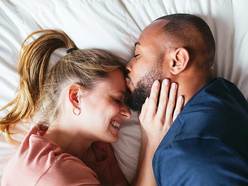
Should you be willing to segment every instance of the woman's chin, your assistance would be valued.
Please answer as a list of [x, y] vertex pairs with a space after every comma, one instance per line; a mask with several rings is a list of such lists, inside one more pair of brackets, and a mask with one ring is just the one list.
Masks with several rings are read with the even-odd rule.
[[115, 138], [118, 139], [119, 135], [119, 131], [120, 129], [119, 128], [115, 128], [111, 126], [109, 130], [111, 135], [113, 135], [111, 136]]
[[118, 131], [113, 131], [110, 130], [109, 134], [108, 132], [108, 139], [107, 137], [106, 142], [113, 143], [118, 141], [119, 137], [119, 131], [117, 132]]

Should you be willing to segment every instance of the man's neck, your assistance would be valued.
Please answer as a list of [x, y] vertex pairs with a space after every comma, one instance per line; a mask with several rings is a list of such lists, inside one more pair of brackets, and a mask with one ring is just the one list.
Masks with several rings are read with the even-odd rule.
[[201, 88], [202, 88], [209, 82], [210, 78], [206, 78], [206, 77], [200, 74], [199, 74], [192, 77], [183, 77], [179, 80], [178, 81], [179, 86], [178, 93], [179, 97], [181, 95], [183, 95], [185, 100], [184, 102], [184, 106]]

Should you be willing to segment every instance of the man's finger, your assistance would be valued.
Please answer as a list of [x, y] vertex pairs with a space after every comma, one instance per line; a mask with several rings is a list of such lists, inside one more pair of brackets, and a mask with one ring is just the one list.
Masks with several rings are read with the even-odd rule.
[[179, 96], [179, 98], [177, 100], [175, 110], [174, 109], [173, 122], [177, 117], [178, 115], [181, 111], [183, 107], [184, 103], [184, 97], [183, 96]]
[[[171, 86], [170, 92], [169, 94], [169, 98], [166, 111], [166, 116], [164, 125], [170, 125], [172, 123], [173, 119], [173, 114], [175, 106], [177, 93], [177, 85], [176, 83], [172, 83]], [[166, 128], [169, 126], [163, 126]]]
[[142, 121], [143, 121], [145, 115], [147, 110], [147, 105], [148, 99], [147, 97], [142, 107], [141, 112], [139, 116], [139, 120]]
[[160, 95], [158, 107], [157, 112], [157, 117], [161, 119], [164, 122], [166, 110], [168, 99], [169, 90], [170, 86], [169, 81], [170, 80], [164, 79], [161, 86]]
[[157, 108], [158, 97], [160, 89], [160, 84], [158, 80], [156, 80], [153, 84], [152, 86], [150, 95], [148, 103], [147, 114], [148, 117], [153, 117], [155, 115]]

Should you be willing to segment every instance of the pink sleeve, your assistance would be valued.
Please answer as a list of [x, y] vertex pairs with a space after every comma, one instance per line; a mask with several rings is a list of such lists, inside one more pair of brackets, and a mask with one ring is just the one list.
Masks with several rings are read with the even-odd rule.
[[40, 129], [39, 127], [34, 127], [27, 135], [20, 146], [18, 151], [12, 158], [5, 170], [2, 181], [2, 185], [10, 186], [21, 185], [29, 186], [33, 185], [40, 186], [84, 186], [88, 185], [95, 186], [103, 185], [110, 186], [119, 186], [128, 185], [117, 163], [111, 145], [104, 143], [95, 143], [89, 151], [87, 161], [83, 161], [67, 153], [63, 153], [60, 147], [43, 137], [45, 131]]
[[54, 163], [52, 167], [45, 172], [39, 179], [37, 183], [37, 186], [45, 186], [43, 185], [50, 186], [58, 185], [61, 186], [87, 186], [85, 185], [97, 186], [101, 185], [97, 178], [96, 174], [88, 167], [85, 165], [80, 161], [75, 158], [74, 158], [69, 155], [64, 155]]

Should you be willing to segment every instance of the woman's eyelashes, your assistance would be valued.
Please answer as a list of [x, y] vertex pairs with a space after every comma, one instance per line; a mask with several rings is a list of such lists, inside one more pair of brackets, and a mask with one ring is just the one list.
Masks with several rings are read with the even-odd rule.
[[115, 101], [114, 102], [120, 105], [122, 105], [124, 103], [124, 99], [120, 98], [113, 97], [111, 98]]
[[136, 54], [135, 53], [134, 58], [137, 60], [140, 55], [141, 54]]

